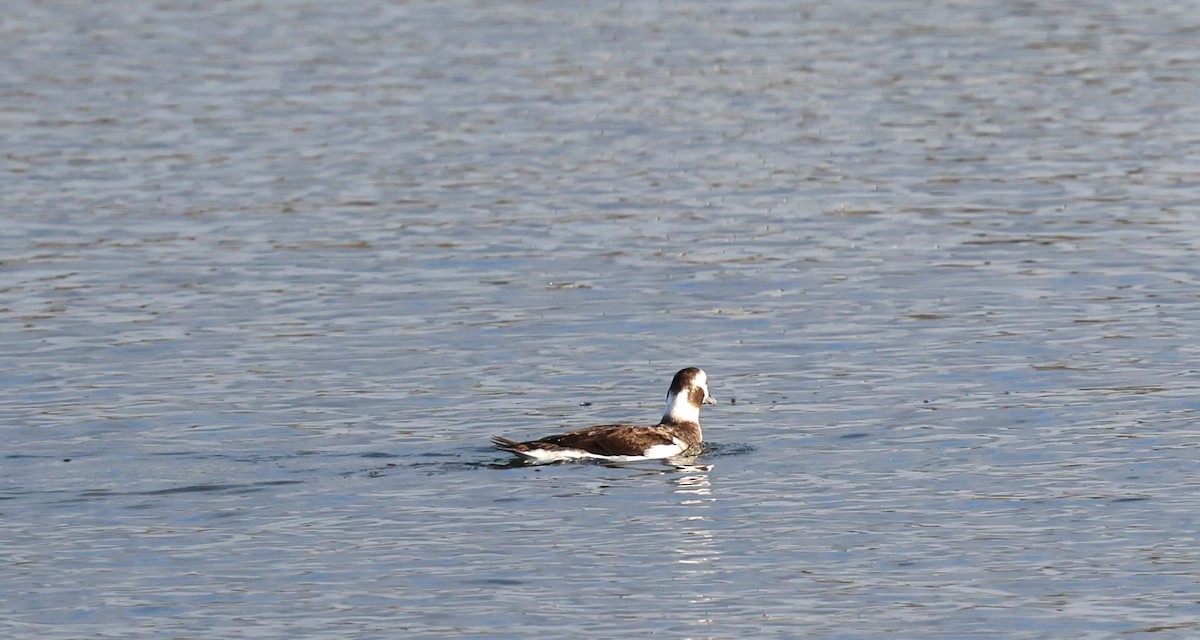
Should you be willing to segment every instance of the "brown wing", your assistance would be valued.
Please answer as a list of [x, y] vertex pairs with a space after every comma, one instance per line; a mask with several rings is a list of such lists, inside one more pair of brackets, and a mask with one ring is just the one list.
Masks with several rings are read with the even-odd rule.
[[672, 437], [657, 427], [637, 427], [625, 425], [601, 425], [544, 438], [524, 444], [536, 446], [542, 444], [565, 448], [579, 449], [600, 455], [615, 456], [627, 455], [631, 456], [642, 455], [647, 448], [656, 445], [673, 444]]

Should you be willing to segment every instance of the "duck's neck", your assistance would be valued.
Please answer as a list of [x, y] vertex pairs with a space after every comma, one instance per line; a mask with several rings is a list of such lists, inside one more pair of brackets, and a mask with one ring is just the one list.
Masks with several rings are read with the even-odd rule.
[[700, 407], [692, 402], [687, 394], [672, 393], [668, 394], [666, 405], [666, 409], [661, 421], [663, 423], [692, 423], [699, 424], [699, 419]]

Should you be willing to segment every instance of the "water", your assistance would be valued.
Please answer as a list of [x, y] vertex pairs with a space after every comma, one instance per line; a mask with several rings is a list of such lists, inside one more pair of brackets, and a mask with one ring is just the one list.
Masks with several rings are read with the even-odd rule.
[[[1198, 12], [1194, 3], [636, 3], [406, 3], [339, 6], [299, 1], [271, 3], [10, 3], [0, 24], [0, 190], [0, 423], [6, 445], [0, 463], [0, 633], [9, 638], [307, 637], [1054, 638], [1194, 637], [1200, 619], [1196, 413], [1200, 228], [1197, 224]], [[697, 467], [514, 464], [486, 446], [490, 434], [529, 438], [588, 423], [656, 419], [669, 377], [682, 366], [704, 366], [720, 404], [702, 414], [710, 449]]]

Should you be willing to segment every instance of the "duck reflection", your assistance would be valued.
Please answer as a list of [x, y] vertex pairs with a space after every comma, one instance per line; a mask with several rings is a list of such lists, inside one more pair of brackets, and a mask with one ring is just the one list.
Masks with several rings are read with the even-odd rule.
[[713, 465], [677, 464], [676, 469], [683, 474], [671, 479], [675, 486], [674, 493], [680, 497], [679, 504], [688, 510], [677, 530], [683, 535], [674, 549], [678, 563], [692, 567], [688, 574], [692, 577], [713, 572], [710, 569], [700, 570], [700, 566], [707, 565], [717, 560], [720, 556], [711, 516], [706, 512], [716, 502], [709, 473]]

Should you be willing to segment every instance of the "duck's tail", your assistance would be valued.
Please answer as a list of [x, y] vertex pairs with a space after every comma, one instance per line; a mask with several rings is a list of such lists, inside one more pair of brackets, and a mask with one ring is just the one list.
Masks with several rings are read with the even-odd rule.
[[498, 436], [492, 436], [491, 440], [494, 446], [501, 450], [516, 454], [522, 453], [525, 448], [520, 442]]

